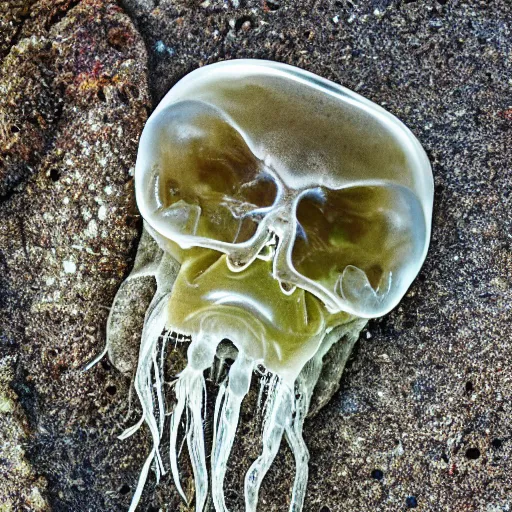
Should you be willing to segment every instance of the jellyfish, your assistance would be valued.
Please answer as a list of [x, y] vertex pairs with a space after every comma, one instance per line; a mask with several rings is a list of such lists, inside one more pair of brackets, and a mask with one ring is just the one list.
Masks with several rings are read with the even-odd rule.
[[[195, 511], [203, 512], [210, 492], [216, 512], [227, 512], [223, 487], [229, 456], [236, 439], [241, 405], [254, 379], [265, 379], [267, 390], [263, 413], [261, 452], [245, 476], [244, 491], [246, 512], [256, 512], [260, 486], [277, 453], [284, 436], [294, 454], [296, 469], [289, 512], [301, 512], [307, 488], [309, 456], [302, 429], [326, 354], [346, 333], [356, 337], [368, 319], [383, 316], [398, 304], [419, 271], [426, 256], [430, 236], [434, 181], [427, 155], [410, 130], [389, 112], [346, 88], [297, 68], [268, 61], [235, 60], [202, 67], [186, 76], [169, 91], [148, 120], [141, 136], [135, 171], [136, 200], [145, 225], [134, 270], [127, 280], [143, 275], [156, 277], [156, 292], [145, 315], [134, 386], [142, 408], [142, 417], [121, 436], [130, 436], [145, 422], [152, 436], [152, 448], [143, 467], [130, 509], [135, 511], [151, 468], [158, 479], [169, 470], [180, 495], [187, 499], [180, 482], [178, 459], [183, 428], [195, 482]], [[219, 386], [215, 404], [212, 449], [207, 457], [204, 428], [206, 375], [216, 362], [225, 360], [227, 350], [234, 361]], [[164, 383], [169, 341], [187, 343], [187, 363], [169, 389]], [[114, 307], [108, 321], [107, 340], [115, 334], [119, 317]], [[174, 406], [169, 407], [168, 393], [174, 394]], [[159, 251], [147, 251], [148, 244], [157, 245]], [[163, 440], [169, 448], [162, 453]]]

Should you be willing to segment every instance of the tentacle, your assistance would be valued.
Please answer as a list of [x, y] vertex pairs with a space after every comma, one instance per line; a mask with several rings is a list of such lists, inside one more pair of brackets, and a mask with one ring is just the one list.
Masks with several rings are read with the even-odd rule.
[[249, 391], [254, 366], [254, 362], [240, 353], [231, 367], [229, 375], [228, 385], [224, 384], [218, 395], [216, 403], [214, 426], [215, 424], [214, 441], [212, 451], [212, 494], [216, 512], [227, 512], [224, 496], [223, 487], [229, 456], [232, 448], [238, 424], [241, 404], [243, 399]]
[[275, 388], [275, 392], [269, 396], [270, 404], [267, 400], [267, 408], [265, 416], [263, 432], [263, 449], [262, 453], [252, 465], [248, 471], [245, 478], [245, 492], [246, 512], [256, 512], [260, 486], [278, 451], [284, 431], [291, 424], [292, 408], [292, 400], [293, 392], [289, 385], [280, 378]]
[[322, 365], [322, 357], [313, 357], [305, 366], [299, 375], [296, 381], [292, 421], [286, 428], [286, 437], [295, 459], [296, 465], [296, 472], [289, 511], [292, 512], [301, 512], [303, 507], [306, 491], [308, 479], [308, 472], [309, 452], [303, 438], [303, 427], [305, 419], [308, 413], [313, 391], [321, 373]]
[[203, 417], [202, 411], [203, 405], [203, 399], [205, 391], [205, 383], [202, 371], [195, 374], [194, 381], [188, 391], [188, 397], [189, 423], [187, 433], [187, 444], [194, 475], [196, 503], [195, 511], [202, 512], [207, 499], [208, 489], [208, 475], [204, 440]]
[[[161, 440], [161, 430], [160, 425], [165, 414], [165, 405], [161, 392], [157, 392], [155, 397], [152, 371], [155, 370], [155, 378], [160, 383], [164, 375], [160, 375], [157, 363], [157, 357], [160, 334], [164, 329], [167, 319], [165, 306], [168, 298], [167, 294], [157, 294], [149, 307], [143, 330], [139, 355], [139, 360], [134, 385], [142, 407], [142, 417], [135, 425], [128, 429], [119, 438], [124, 439], [134, 434], [145, 421], [148, 426], [153, 440], [153, 447], [143, 467], [130, 507], [130, 512], [135, 510], [145, 485], [151, 464], [156, 459], [155, 471], [158, 482], [165, 471], [158, 448]], [[155, 414], [155, 401], [157, 402], [158, 414]]]
[[169, 453], [171, 469], [171, 473], [177, 489], [182, 498], [186, 501], [187, 499], [180, 482], [177, 458], [178, 451], [177, 448], [177, 437], [180, 423], [186, 404], [186, 390], [184, 386], [180, 386], [179, 380], [176, 384], [176, 391], [177, 403], [171, 417], [170, 426], [170, 444]]
[[292, 498], [290, 506], [290, 512], [301, 512], [305, 496], [308, 479], [308, 472], [309, 452], [302, 436], [302, 428], [303, 420], [298, 422], [296, 418], [292, 425], [286, 428], [286, 437], [295, 457], [296, 467], [296, 472], [292, 494]]
[[188, 365], [179, 376], [175, 388], [177, 403], [171, 419], [170, 428], [170, 456], [171, 470], [175, 484], [181, 496], [186, 500], [179, 478], [176, 443], [182, 416], [186, 408], [188, 418], [186, 430], [187, 444], [194, 475], [196, 494], [196, 511], [202, 512], [207, 499], [208, 485], [208, 477], [205, 451], [202, 410], [205, 387], [203, 372], [212, 365], [215, 355], [216, 345], [207, 334], [201, 334], [193, 338], [188, 350]]
[[267, 401], [263, 400], [265, 389], [267, 389], [267, 393], [269, 392], [271, 387], [275, 385], [277, 381], [270, 371], [265, 369], [264, 365], [260, 365], [255, 369], [259, 375], [259, 388], [257, 400], [256, 410], [256, 414], [259, 416], [263, 414], [263, 416], [265, 415], [266, 405]]
[[297, 393], [294, 405], [294, 413], [292, 421], [286, 428], [286, 437], [290, 447], [294, 455], [296, 464], [296, 471], [290, 507], [290, 512], [301, 512], [305, 496], [308, 479], [308, 472], [309, 452], [303, 438], [303, 426], [308, 410], [311, 392], [305, 385], [304, 379], [299, 376], [296, 386]]

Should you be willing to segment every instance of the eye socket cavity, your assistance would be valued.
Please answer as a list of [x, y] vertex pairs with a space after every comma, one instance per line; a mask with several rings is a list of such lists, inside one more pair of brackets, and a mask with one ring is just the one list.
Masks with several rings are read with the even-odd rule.
[[377, 185], [351, 187], [338, 190], [322, 189], [322, 193], [309, 193], [301, 195], [296, 208], [297, 222], [305, 236], [296, 236], [289, 257], [289, 263], [293, 270], [315, 286], [311, 292], [322, 298], [328, 307], [336, 308], [332, 301], [343, 309], [349, 308], [353, 313], [363, 316], [378, 316], [398, 302], [419, 269], [427, 237], [423, 213], [418, 200], [409, 189], [392, 184], [381, 183]]
[[[326, 197], [322, 187], [316, 187], [318, 188], [308, 189], [302, 192], [297, 199], [296, 203], [294, 206], [295, 212], [297, 208], [297, 203], [303, 199], [308, 199], [314, 204], [322, 205], [326, 202]], [[302, 225], [298, 219], [297, 224], [296, 237], [300, 240], [302, 240], [307, 243], [307, 233]]]
[[258, 224], [274, 203], [279, 193], [279, 181], [252, 152], [241, 134], [225, 115], [213, 106], [197, 101], [182, 101], [160, 112], [148, 122], [142, 136], [136, 169], [137, 199], [142, 214], [153, 227], [169, 238], [174, 239], [183, 247], [202, 246], [204, 240], [217, 242], [220, 247], [247, 242], [256, 234]]

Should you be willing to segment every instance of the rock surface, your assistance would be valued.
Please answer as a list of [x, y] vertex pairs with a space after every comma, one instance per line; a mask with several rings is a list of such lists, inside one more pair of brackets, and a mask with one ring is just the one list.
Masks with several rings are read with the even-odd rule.
[[[145, 42], [149, 57], [149, 88], [153, 106], [181, 76], [201, 65], [229, 58], [263, 58], [295, 64], [348, 87], [380, 104], [403, 120], [419, 138], [432, 160], [436, 189], [432, 246], [422, 272], [399, 307], [385, 318], [370, 323], [348, 365], [339, 393], [306, 426], [306, 440], [311, 453], [309, 490], [304, 512], [391, 511], [399, 510], [493, 512], [512, 509], [512, 366], [509, 360], [512, 346], [512, 167], [512, 81], [512, 14], [508, 1], [290, 0], [239, 0], [239, 7], [222, 0], [124, 0], [123, 4], [141, 36], [115, 4], [97, 1], [18, 1], [0, 3], [0, 58], [0, 291], [0, 474], [0, 510], [126, 510], [148, 445], [143, 433], [121, 444], [115, 436], [137, 416], [128, 404], [129, 380], [106, 363], [84, 374], [81, 366], [103, 348], [106, 316], [116, 290], [132, 265], [138, 229], [130, 173], [147, 106]], [[242, 476], [259, 452], [257, 426], [253, 418], [256, 396], [251, 394], [243, 412], [240, 433], [226, 483], [227, 504], [231, 512], [243, 511]], [[261, 511], [287, 511], [293, 467], [292, 455], [284, 445], [261, 490]], [[181, 503], [168, 479], [154, 491], [149, 485], [141, 510], [194, 510]], [[185, 488], [192, 495], [190, 473], [185, 466]]]
[[122, 444], [117, 438], [128, 410], [128, 381], [106, 363], [87, 374], [81, 369], [104, 345], [104, 331], [109, 306], [122, 277], [130, 266], [139, 224], [134, 207], [132, 175], [138, 138], [149, 109], [146, 81], [146, 53], [142, 40], [127, 17], [115, 3], [92, 0], [77, 1], [2, 2], [0, 94], [0, 510], [118, 510], [126, 508], [125, 478], [135, 478], [142, 454], [143, 439]]

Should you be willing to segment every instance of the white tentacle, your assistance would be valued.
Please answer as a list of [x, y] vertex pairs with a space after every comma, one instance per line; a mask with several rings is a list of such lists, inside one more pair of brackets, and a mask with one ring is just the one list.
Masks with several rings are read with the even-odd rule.
[[179, 376], [175, 388], [177, 403], [171, 419], [170, 430], [170, 457], [171, 471], [174, 481], [181, 496], [187, 501], [186, 497], [180, 482], [177, 458], [177, 438], [182, 415], [187, 410], [186, 438], [188, 450], [193, 470], [195, 483], [196, 511], [201, 512], [205, 505], [208, 493], [208, 474], [206, 464], [202, 410], [205, 391], [205, 384], [203, 372], [212, 365], [215, 355], [216, 345], [208, 335], [201, 334], [193, 338], [188, 350], [188, 365]]
[[240, 353], [230, 369], [227, 386], [225, 382], [217, 398], [215, 413], [215, 430], [212, 454], [212, 493], [215, 508], [217, 512], [227, 512], [224, 496], [223, 487], [229, 456], [233, 445], [238, 424], [241, 404], [243, 399], [249, 391], [254, 365], [253, 361]]
[[[158, 483], [161, 476], [166, 472], [160, 455], [159, 448], [162, 432], [162, 427], [165, 414], [165, 403], [160, 389], [158, 389], [155, 396], [152, 373], [154, 369], [157, 382], [162, 383], [163, 377], [160, 372], [157, 360], [159, 337], [165, 327], [167, 320], [166, 306], [168, 298], [168, 294], [157, 294], [153, 300], [147, 313], [142, 336], [137, 369], [134, 386], [142, 407], [142, 416], [136, 424], [121, 434], [120, 439], [124, 439], [134, 434], [141, 426], [145, 422], [149, 427], [153, 441], [153, 447], [143, 467], [130, 507], [130, 512], [135, 511], [143, 491], [151, 465], [156, 459], [155, 471]], [[155, 413], [155, 401], [157, 406]]]
[[265, 416], [263, 432], [263, 448], [262, 453], [251, 466], [246, 475], [245, 480], [245, 494], [246, 512], [256, 512], [259, 495], [260, 486], [274, 459], [280, 446], [281, 440], [284, 432], [291, 422], [292, 408], [292, 400], [293, 392], [289, 385], [279, 378], [274, 394], [268, 398], [267, 408]]

